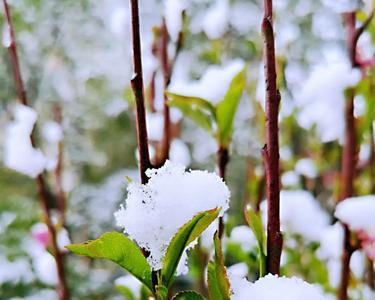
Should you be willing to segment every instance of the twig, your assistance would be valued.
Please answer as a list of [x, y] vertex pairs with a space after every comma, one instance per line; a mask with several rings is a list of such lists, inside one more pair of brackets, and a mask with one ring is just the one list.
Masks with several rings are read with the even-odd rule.
[[[56, 230], [51, 218], [49, 210], [47, 187], [44, 179], [43, 174], [39, 174], [36, 179], [36, 183], [39, 200], [42, 210], [45, 223], [47, 225], [52, 246], [52, 251], [56, 262], [58, 277], [58, 292], [60, 300], [69, 300], [69, 292], [66, 281], [65, 272], [62, 253], [60, 251], [58, 247]], [[26, 92], [22, 78], [20, 68], [18, 57], [16, 42], [15, 42], [13, 25], [9, 7], [6, 0], [3, 1], [5, 16], [9, 32], [10, 42], [9, 47], [8, 47], [11, 60], [18, 99], [20, 103], [27, 106], [28, 102]], [[34, 135], [32, 133], [30, 137], [31, 142], [34, 148], [36, 145]]]
[[[66, 198], [63, 188], [62, 180], [63, 166], [63, 150], [64, 144], [62, 140], [58, 142], [58, 152], [57, 163], [56, 167], [54, 171], [55, 179], [55, 191], [57, 202], [57, 207], [59, 211], [61, 222], [63, 226], [65, 222]], [[62, 110], [60, 105], [56, 104], [53, 109], [54, 111], [54, 119], [61, 127], [62, 123]]]
[[264, 41], [265, 76], [266, 94], [266, 144], [262, 152], [264, 158], [266, 178], [266, 190], [268, 211], [267, 234], [267, 272], [274, 274], [279, 274], [280, 270], [280, 260], [282, 248], [282, 235], [280, 229], [279, 203], [280, 201], [279, 170], [279, 160], [278, 115], [280, 99], [280, 95], [277, 88], [276, 75], [276, 63], [275, 56], [274, 35], [272, 23], [272, 0], [264, 0], [264, 16], [262, 24], [262, 30]]
[[141, 180], [143, 184], [147, 183], [148, 179], [145, 171], [151, 167], [151, 164], [149, 154], [146, 121], [145, 103], [144, 99], [143, 78], [142, 68], [141, 49], [140, 30], [139, 17], [138, 0], [130, 0], [132, 29], [133, 49], [134, 76], [131, 80], [131, 84], [135, 97], [136, 101], [137, 119], [136, 117], [138, 147], [139, 151], [140, 169]]
[[[340, 201], [352, 196], [354, 193], [354, 180], [356, 175], [357, 155], [358, 146], [356, 142], [356, 121], [354, 115], [354, 104], [355, 90], [348, 91], [349, 92], [345, 110], [345, 140], [343, 148], [341, 181], [342, 187]], [[369, 24], [374, 14], [374, 10], [360, 28], [356, 28], [356, 13], [354, 12], [346, 13], [344, 16], [347, 29], [347, 44], [348, 52], [352, 68], [356, 68], [360, 67], [357, 58], [357, 44], [361, 35]], [[346, 224], [343, 224], [344, 228], [344, 237], [342, 261], [341, 278], [340, 284], [337, 295], [338, 300], [348, 300], [348, 286], [350, 278], [350, 259], [353, 252], [353, 246], [351, 243], [351, 233]]]

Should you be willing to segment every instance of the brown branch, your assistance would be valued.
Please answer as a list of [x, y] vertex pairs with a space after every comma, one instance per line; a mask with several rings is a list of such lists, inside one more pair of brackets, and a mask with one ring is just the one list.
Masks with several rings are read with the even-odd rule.
[[[56, 262], [58, 277], [58, 292], [60, 300], [69, 300], [69, 291], [67, 286], [62, 253], [59, 250], [57, 242], [57, 235], [55, 227], [52, 221], [51, 216], [49, 211], [47, 186], [44, 180], [43, 174], [39, 174], [36, 178], [36, 183], [39, 200], [42, 210], [45, 224], [47, 225], [51, 242], [52, 250]], [[10, 45], [8, 47], [12, 65], [15, 84], [19, 102], [24, 105], [28, 105], [28, 102], [26, 92], [22, 78], [20, 68], [18, 57], [16, 42], [15, 42], [13, 25], [9, 7], [6, 0], [3, 1], [5, 16], [10, 36]], [[36, 145], [34, 135], [32, 133], [30, 137], [31, 142], [34, 148]]]
[[264, 16], [262, 24], [262, 30], [264, 41], [265, 76], [266, 94], [266, 144], [262, 152], [264, 157], [266, 178], [266, 191], [268, 212], [267, 233], [267, 272], [274, 274], [279, 274], [280, 270], [280, 260], [282, 248], [282, 235], [280, 229], [280, 210], [279, 206], [280, 198], [279, 169], [279, 160], [278, 115], [280, 99], [280, 95], [277, 88], [276, 73], [276, 65], [274, 39], [274, 35], [272, 23], [272, 0], [264, 0]]
[[[164, 83], [164, 93], [170, 84], [171, 74], [170, 64], [168, 56], [168, 47], [169, 37], [165, 19], [163, 16], [162, 20], [160, 42], [160, 52], [159, 54], [160, 58], [160, 62], [163, 75]], [[161, 154], [160, 159], [158, 163], [163, 165], [168, 158], [169, 154], [171, 139], [171, 130], [170, 109], [168, 103], [168, 99], [165, 93], [164, 94], [163, 113], [163, 138], [161, 148]]]
[[[58, 142], [58, 152], [57, 163], [56, 167], [54, 171], [55, 179], [55, 191], [57, 202], [57, 207], [60, 215], [60, 219], [63, 226], [64, 226], [65, 221], [66, 199], [65, 194], [63, 188], [62, 179], [63, 179], [62, 175], [63, 171], [63, 152], [64, 144], [62, 140]], [[54, 119], [61, 127], [62, 123], [62, 110], [60, 105], [56, 104], [53, 109], [54, 111]]]
[[135, 96], [136, 102], [137, 118], [136, 116], [137, 136], [140, 165], [140, 172], [141, 180], [143, 184], [147, 183], [148, 179], [145, 171], [151, 167], [151, 164], [149, 154], [146, 121], [146, 117], [143, 82], [142, 64], [141, 53], [141, 45], [140, 30], [139, 17], [138, 0], [130, 0], [132, 29], [133, 49], [134, 76], [131, 81], [131, 85]]
[[[348, 94], [348, 98], [346, 102], [345, 113], [345, 138], [342, 155], [341, 189], [340, 201], [341, 201], [354, 195], [354, 180], [356, 175], [357, 155], [356, 132], [356, 126], [354, 114], [354, 100], [355, 94], [354, 90], [350, 90]], [[348, 300], [348, 286], [350, 278], [350, 259], [353, 252], [353, 247], [351, 244], [351, 234], [347, 225], [343, 223], [344, 229], [344, 237], [341, 272], [341, 280], [337, 295], [338, 300]], [[357, 63], [357, 43], [362, 30], [362, 29], [355, 30], [356, 17], [355, 12], [351, 12], [344, 15], [347, 29], [347, 45], [350, 61], [353, 68], [360, 67]]]

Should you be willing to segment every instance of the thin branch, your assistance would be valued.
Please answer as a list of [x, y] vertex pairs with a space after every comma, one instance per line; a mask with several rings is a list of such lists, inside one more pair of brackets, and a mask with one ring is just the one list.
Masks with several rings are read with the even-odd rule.
[[[57, 206], [62, 224], [64, 225], [65, 221], [66, 199], [65, 194], [63, 188], [62, 180], [63, 166], [63, 152], [64, 144], [62, 140], [58, 142], [57, 164], [54, 171], [55, 179], [55, 191], [57, 202]], [[60, 105], [56, 104], [53, 109], [54, 111], [54, 119], [61, 127], [62, 123], [62, 110]]]
[[[229, 154], [228, 149], [220, 146], [217, 152], [217, 163], [219, 171], [219, 174], [222, 179], [225, 180], [226, 170], [227, 165], [229, 161]], [[223, 217], [219, 217], [218, 233], [218, 237], [221, 239], [223, 235], [224, 231], [224, 224]]]
[[[39, 200], [42, 210], [45, 224], [47, 225], [52, 246], [52, 250], [56, 263], [58, 275], [58, 292], [60, 300], [69, 300], [69, 290], [68, 290], [65, 276], [65, 272], [62, 253], [60, 251], [57, 242], [57, 235], [56, 230], [51, 218], [49, 210], [48, 199], [47, 186], [44, 179], [43, 174], [39, 174], [36, 179], [36, 183]], [[24, 105], [28, 105], [28, 101], [21, 74], [17, 50], [16, 42], [15, 42], [13, 25], [9, 7], [6, 0], [3, 0], [4, 10], [9, 33], [10, 42], [8, 47], [12, 65], [15, 84], [19, 102]], [[34, 148], [36, 145], [34, 135], [32, 133], [30, 137], [31, 142]]]
[[280, 210], [279, 206], [280, 198], [279, 171], [279, 160], [278, 115], [280, 99], [280, 95], [277, 88], [275, 51], [274, 40], [274, 35], [272, 23], [272, 0], [264, 0], [264, 16], [262, 24], [262, 30], [264, 41], [265, 76], [266, 96], [266, 144], [262, 152], [264, 158], [266, 178], [266, 190], [268, 209], [267, 236], [267, 272], [274, 274], [279, 274], [280, 270], [280, 260], [282, 248], [282, 235], [280, 229]]
[[133, 54], [134, 76], [131, 80], [131, 85], [135, 96], [136, 102], [137, 117], [136, 121], [137, 125], [137, 137], [139, 153], [141, 182], [144, 184], [148, 182], [148, 178], [145, 171], [151, 167], [148, 145], [148, 140], [146, 122], [146, 116], [144, 96], [143, 77], [142, 69], [141, 46], [139, 15], [138, 0], [130, 0], [132, 29], [133, 50]]
[[[352, 89], [348, 94], [348, 98], [346, 102], [345, 113], [345, 139], [343, 148], [342, 159], [341, 185], [342, 189], [340, 199], [341, 201], [354, 195], [354, 182], [356, 171], [357, 160], [356, 127], [354, 113], [354, 101], [355, 93]], [[348, 288], [350, 277], [350, 259], [353, 252], [353, 246], [351, 243], [351, 233], [347, 225], [343, 223], [344, 231], [344, 236], [340, 285], [337, 294], [338, 300], [348, 300]], [[356, 30], [356, 16], [355, 12], [351, 12], [344, 15], [347, 29], [347, 44], [348, 52], [352, 67], [355, 68], [359, 66], [357, 63], [357, 42], [359, 38], [361, 30]]]

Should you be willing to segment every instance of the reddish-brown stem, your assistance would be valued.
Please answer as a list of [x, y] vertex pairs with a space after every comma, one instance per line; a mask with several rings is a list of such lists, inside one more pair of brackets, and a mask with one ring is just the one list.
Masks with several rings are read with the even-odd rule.
[[15, 42], [13, 24], [8, 4], [6, 0], [3, 0], [4, 10], [5, 17], [9, 32], [9, 39], [10, 37], [8, 49], [13, 70], [14, 81], [19, 101], [24, 105], [27, 105], [26, 91], [23, 83], [22, 76], [20, 72], [20, 68], [17, 49], [17, 46]]
[[[229, 161], [229, 153], [227, 148], [222, 146], [220, 146], [217, 152], [217, 163], [219, 171], [219, 174], [222, 179], [225, 180], [226, 170], [227, 165]], [[220, 217], [219, 220], [218, 232], [218, 236], [220, 239], [223, 235], [224, 229], [224, 224], [223, 217]]]
[[[354, 114], [354, 98], [355, 94], [354, 90], [349, 90], [345, 110], [345, 133], [342, 157], [341, 189], [340, 201], [352, 196], [354, 193], [354, 181], [356, 173], [357, 157], [356, 130], [356, 126]], [[351, 233], [346, 224], [343, 224], [345, 230], [344, 235], [341, 276], [340, 285], [337, 294], [338, 300], [348, 300], [348, 286], [350, 278], [350, 259], [353, 252], [353, 247], [351, 244]], [[347, 29], [347, 45], [350, 61], [353, 68], [359, 67], [357, 60], [357, 43], [360, 36], [368, 24], [365, 22], [362, 27], [356, 29], [356, 12], [345, 13], [344, 17]]]
[[[56, 167], [54, 171], [55, 179], [55, 191], [57, 202], [57, 206], [60, 216], [61, 223], [64, 225], [65, 221], [66, 199], [62, 184], [63, 162], [63, 142], [62, 140], [58, 142], [58, 152], [57, 163]], [[61, 127], [62, 123], [62, 110], [60, 105], [56, 104], [53, 109], [54, 111], [54, 119]]]
[[264, 42], [265, 77], [266, 95], [266, 144], [263, 150], [263, 154], [265, 166], [266, 180], [266, 191], [268, 211], [267, 232], [267, 265], [266, 263], [267, 272], [274, 274], [279, 274], [280, 270], [280, 260], [282, 248], [282, 235], [280, 229], [279, 202], [280, 202], [279, 167], [279, 160], [278, 115], [280, 99], [280, 95], [277, 88], [276, 73], [276, 65], [274, 39], [274, 35], [272, 23], [272, 0], [264, 0], [264, 16], [262, 24], [262, 30]]
[[[169, 39], [168, 34], [165, 18], [163, 18], [162, 21], [160, 41], [160, 48], [159, 46], [160, 51], [159, 56], [160, 54], [160, 62], [163, 75], [164, 83], [164, 91], [166, 91], [168, 87], [170, 81], [171, 73], [169, 60], [168, 55], [168, 43]], [[161, 151], [161, 155], [159, 163], [162, 164], [168, 159], [169, 155], [170, 144], [171, 136], [171, 132], [170, 127], [171, 129], [170, 111], [169, 106], [167, 102], [167, 97], [164, 93], [163, 114], [164, 123], [163, 126], [163, 137]]]
[[[43, 213], [44, 221], [48, 228], [52, 248], [52, 252], [54, 256], [57, 268], [58, 278], [58, 292], [60, 300], [69, 300], [69, 291], [67, 286], [63, 258], [63, 256], [58, 247], [56, 229], [52, 221], [49, 209], [48, 201], [47, 186], [44, 180], [43, 174], [39, 174], [36, 178], [36, 184], [41, 208]], [[24, 105], [28, 105], [28, 101], [21, 74], [17, 50], [16, 42], [15, 42], [13, 25], [9, 7], [6, 0], [3, 0], [5, 16], [10, 36], [9, 52], [11, 59], [11, 63], [13, 70], [14, 79], [19, 102]], [[30, 138], [31, 142], [34, 147], [36, 146], [35, 139], [32, 132]]]
[[144, 185], [149, 180], [146, 174], [146, 170], [151, 167], [150, 156], [149, 158], [148, 140], [146, 122], [146, 115], [144, 98], [143, 77], [142, 67], [141, 50], [140, 25], [139, 16], [138, 0], [130, 0], [132, 29], [133, 50], [133, 54], [134, 76], [131, 81], [131, 85], [135, 96], [137, 113], [136, 116], [137, 137], [139, 153], [140, 171], [141, 180]]

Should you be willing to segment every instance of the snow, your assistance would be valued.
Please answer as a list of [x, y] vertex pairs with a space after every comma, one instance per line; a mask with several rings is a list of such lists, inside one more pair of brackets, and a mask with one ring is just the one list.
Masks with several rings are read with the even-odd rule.
[[295, 169], [297, 173], [306, 177], [311, 178], [315, 178], [318, 174], [318, 172], [315, 164], [313, 160], [309, 158], [304, 158], [299, 160], [298, 160], [295, 166]]
[[56, 285], [58, 282], [57, 269], [54, 257], [47, 251], [45, 251], [34, 257], [33, 260], [33, 266], [35, 273], [35, 274], [40, 281], [47, 285]]
[[163, 137], [163, 125], [164, 127], [163, 115], [160, 113], [151, 113], [147, 114], [146, 120], [148, 135], [149, 140], [154, 141], [161, 141]]
[[342, 13], [354, 11], [358, 9], [359, 7], [359, 1], [355, 0], [344, 0], [336, 1], [326, 0], [322, 0], [323, 4], [327, 7], [334, 11], [336, 13]]
[[232, 80], [240, 71], [244, 69], [245, 65], [243, 61], [239, 59], [235, 59], [222, 65], [214, 65], [208, 66], [205, 72], [199, 80], [190, 82], [183, 80], [172, 80], [169, 90], [170, 92], [183, 95], [203, 98], [208, 100], [214, 104], [216, 104], [223, 99], [229, 87]]
[[174, 139], [171, 144], [170, 148], [169, 157], [170, 161], [181, 164], [187, 166], [190, 164], [191, 160], [189, 149], [188, 147], [182, 140], [178, 139]]
[[189, 221], [197, 213], [218, 207], [222, 208], [221, 215], [228, 209], [230, 192], [226, 185], [218, 175], [206, 171], [194, 170], [186, 172], [184, 166], [167, 161], [164, 166], [158, 169], [148, 169], [147, 174], [150, 179], [148, 183], [144, 185], [133, 182], [128, 185], [128, 195], [124, 205], [115, 214], [117, 225], [124, 228], [124, 232], [131, 238], [138, 243], [140, 247], [144, 248], [151, 252], [148, 261], [154, 270], [159, 270], [162, 266], [162, 260], [166, 252], [169, 243], [180, 227]]
[[241, 226], [237, 226], [232, 229], [229, 239], [231, 242], [236, 243], [240, 245], [244, 251], [249, 251], [253, 248], [257, 246], [257, 242], [254, 235], [252, 231], [248, 226], [242, 225]]
[[7, 282], [10, 282], [15, 284], [20, 283], [30, 283], [34, 277], [30, 267], [29, 263], [26, 258], [17, 258], [11, 261], [4, 257], [0, 255], [0, 285]]
[[14, 115], [14, 120], [7, 125], [5, 134], [4, 149], [4, 162], [7, 167], [34, 178], [41, 173], [42, 173], [46, 165], [46, 159], [41, 151], [32, 147], [30, 136], [37, 118], [37, 114], [32, 108], [19, 104], [15, 106]]
[[52, 121], [49, 121], [44, 124], [42, 128], [42, 134], [46, 141], [53, 144], [61, 141], [63, 137], [63, 132], [61, 126], [61, 125], [56, 122]]
[[344, 92], [345, 88], [356, 85], [359, 81], [361, 77], [359, 70], [353, 70], [348, 62], [337, 62], [330, 64], [323, 63], [315, 66], [305, 82], [302, 86], [302, 90], [296, 95], [296, 102], [300, 109], [297, 119], [300, 126], [304, 128], [308, 129], [315, 124], [318, 135], [323, 142], [327, 142], [335, 140], [342, 140], [344, 129], [344, 115], [345, 99]]
[[288, 171], [284, 173], [283, 173], [281, 177], [281, 181], [283, 186], [294, 186], [298, 185], [299, 181], [299, 177], [297, 173], [293, 171]]
[[[288, 233], [301, 235], [308, 241], [318, 241], [322, 232], [329, 224], [329, 216], [323, 209], [318, 202], [309, 192], [302, 190], [295, 190], [291, 191], [287, 190], [282, 190], [280, 194], [280, 213], [281, 229]], [[266, 217], [267, 206], [265, 200], [261, 204], [262, 215]], [[310, 225], [314, 223], [314, 227]]]
[[375, 236], [375, 195], [367, 195], [365, 196], [360, 196], [356, 197], [348, 198], [338, 204], [335, 211], [335, 217], [336, 217], [343, 222], [348, 225], [351, 230], [356, 231], [362, 230], [366, 231], [370, 235]]
[[11, 41], [10, 28], [8, 24], [5, 24], [3, 30], [2, 40], [2, 44], [5, 48], [9, 48], [11, 45]]
[[339, 203], [336, 208], [335, 212], [335, 216], [341, 221], [349, 226], [350, 230], [357, 232], [358, 237], [361, 242], [362, 247], [367, 255], [370, 259], [375, 260], [375, 195], [367, 195], [365, 196], [360, 196], [356, 197], [348, 198]]
[[217, 0], [207, 11], [204, 17], [203, 16], [202, 28], [205, 33], [209, 39], [216, 39], [221, 37], [226, 31], [228, 26], [229, 18], [229, 6], [227, 0]]
[[182, 19], [182, 13], [185, 8], [186, 4], [184, 6], [184, 1], [180, 0], [166, 0], [165, 3], [165, 16], [167, 28], [172, 40], [177, 41], [179, 34], [182, 29], [183, 24]]
[[275, 299], [282, 300], [325, 300], [327, 299], [319, 288], [306, 282], [299, 278], [295, 277], [288, 278], [286, 277], [280, 277], [269, 274], [252, 283], [243, 278], [232, 275], [230, 279], [232, 292], [231, 300], [245, 300], [249, 299], [249, 295], [251, 295], [252, 299], [263, 300], [271, 300]]

